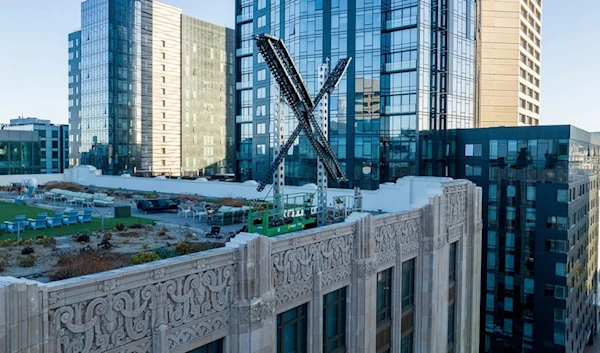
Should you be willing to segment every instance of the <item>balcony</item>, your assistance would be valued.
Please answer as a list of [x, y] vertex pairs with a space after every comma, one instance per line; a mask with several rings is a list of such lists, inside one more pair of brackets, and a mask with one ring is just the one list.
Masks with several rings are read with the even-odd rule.
[[243, 90], [252, 88], [252, 81], [245, 81], [241, 82], [236, 82], [236, 90]]
[[237, 57], [248, 56], [253, 54], [253, 47], [247, 47], [243, 48], [240, 48], [236, 50], [236, 55]]
[[391, 20], [384, 21], [384, 30], [394, 30], [401, 29], [407, 27], [415, 26], [417, 23], [417, 18], [418, 17], [414, 16], [413, 17]]
[[252, 21], [253, 19], [253, 13], [245, 13], [247, 14], [243, 14], [236, 16], [236, 24], [240, 24]]

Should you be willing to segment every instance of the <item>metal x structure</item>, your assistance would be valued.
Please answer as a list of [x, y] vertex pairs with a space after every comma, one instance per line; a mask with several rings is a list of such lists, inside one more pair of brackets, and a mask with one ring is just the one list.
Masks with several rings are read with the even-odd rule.
[[282, 162], [287, 152], [301, 132], [304, 131], [319, 158], [330, 176], [337, 182], [348, 180], [336, 156], [330, 146], [314, 115], [314, 110], [325, 94], [330, 94], [335, 88], [350, 64], [351, 58], [341, 59], [329, 76], [313, 102], [306, 86], [285, 45], [281, 39], [268, 34], [263, 34], [254, 37], [256, 44], [268, 67], [280, 88], [281, 95], [287, 104], [292, 110], [299, 123], [279, 152], [263, 180], [257, 188], [258, 192], [264, 190], [270, 178]]

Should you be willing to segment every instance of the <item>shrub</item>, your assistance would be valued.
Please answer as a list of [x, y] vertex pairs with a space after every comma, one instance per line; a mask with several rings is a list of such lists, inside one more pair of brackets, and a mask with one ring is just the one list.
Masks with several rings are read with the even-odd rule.
[[127, 244], [131, 241], [129, 239], [125, 239], [120, 243], [125, 244]]
[[34, 240], [32, 239], [22, 239], [18, 241], [15, 244], [19, 246], [31, 246], [34, 242]]
[[6, 261], [4, 260], [0, 260], [0, 272], [3, 272], [5, 269], [6, 265]]
[[155, 252], [146, 252], [142, 251], [144, 252], [139, 252], [136, 254], [132, 255], [129, 261], [129, 264], [134, 265], [136, 265], [154, 261], [161, 260], [160, 259], [159, 255]]
[[44, 236], [40, 236], [36, 238], [35, 243], [38, 245], [42, 245], [46, 246], [48, 245], [52, 245], [56, 244], [56, 240], [52, 237]]
[[116, 223], [115, 230], [120, 231], [124, 231], [126, 228], [126, 226], [122, 223], [118, 223], [117, 225]]
[[153, 225], [147, 224], [149, 225], [145, 225], [144, 229], [147, 231], [152, 231], [154, 229]]
[[26, 247], [22, 249], [21, 253], [22, 255], [26, 255], [33, 254], [34, 253], [34, 249], [31, 247]]
[[174, 252], [178, 255], [184, 255], [204, 251], [225, 246], [223, 243], [214, 243], [210, 242], [196, 243], [191, 243], [186, 241], [176, 244]]
[[12, 246], [16, 243], [11, 239], [0, 240], [0, 247], [7, 247]]
[[133, 224], [128, 227], [131, 229], [143, 229], [144, 227], [145, 226], [141, 224], [139, 220], [138, 219], [138, 223]]
[[123, 254], [118, 254], [106, 253], [90, 250], [88, 251], [83, 251], [76, 254], [68, 254], [61, 256], [56, 265], [55, 270], [50, 276], [50, 280], [54, 281], [76, 277], [116, 269], [126, 265], [128, 256]]
[[189, 201], [194, 202], [198, 202], [200, 199], [201, 198], [195, 195], [184, 194], [180, 194], [179, 196], [178, 194], [178, 199], [182, 201], [182, 202]]
[[77, 192], [82, 192], [84, 191], [84, 187], [78, 184], [70, 182], [51, 182], [44, 185], [44, 190], [50, 190], [55, 188], [59, 189], [72, 191]]
[[150, 193], [146, 193], [142, 196], [147, 199], [156, 199], [160, 197], [160, 195], [158, 193], [154, 192], [148, 192]]
[[110, 241], [112, 238], [112, 233], [109, 231], [105, 231], [103, 235], [103, 241]]
[[31, 267], [35, 266], [36, 262], [36, 256], [32, 253], [31, 253], [26, 256], [21, 258], [19, 263], [21, 267]]
[[247, 199], [241, 198], [236, 198], [226, 197], [220, 199], [216, 201], [217, 204], [222, 205], [236, 207], [248, 206], [249, 203]]
[[177, 256], [177, 255], [172, 249], [168, 248], [158, 248], [160, 249], [156, 249], [155, 252], [160, 258], [160, 259], [164, 259], [171, 258]]
[[196, 233], [187, 233], [185, 236], [186, 239], [189, 240], [196, 240], [198, 239], [198, 235], [197, 237]]
[[158, 235], [161, 236], [165, 236], [167, 234], [168, 230], [166, 227], [162, 227], [159, 232]]
[[89, 243], [90, 239], [90, 238], [89, 234], [85, 233], [81, 233], [79, 234], [74, 236], [75, 240], [80, 243]]

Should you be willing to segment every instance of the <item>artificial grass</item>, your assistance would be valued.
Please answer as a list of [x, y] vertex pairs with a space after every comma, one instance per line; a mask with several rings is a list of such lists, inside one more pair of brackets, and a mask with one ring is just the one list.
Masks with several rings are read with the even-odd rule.
[[[76, 234], [82, 232], [90, 232], [97, 231], [102, 229], [101, 219], [96, 218], [92, 218], [92, 222], [88, 223], [57, 227], [37, 230], [33, 230], [28, 228], [20, 234], [21, 239], [34, 238], [41, 236], [48, 236], [52, 237]], [[9, 203], [0, 202], [0, 223], [4, 223], [4, 221], [13, 221], [15, 216], [22, 215], [26, 215], [26, 218], [35, 218], [38, 213], [46, 213], [51, 217], [55, 212], [45, 209], [24, 205], [20, 205]], [[104, 229], [113, 229], [117, 224], [121, 223], [128, 226], [138, 223], [145, 224], [152, 224], [154, 220], [138, 217], [126, 217], [128, 218], [111, 219], [104, 219]], [[17, 239], [17, 233], [12, 233], [4, 232], [0, 240], [13, 239]]]

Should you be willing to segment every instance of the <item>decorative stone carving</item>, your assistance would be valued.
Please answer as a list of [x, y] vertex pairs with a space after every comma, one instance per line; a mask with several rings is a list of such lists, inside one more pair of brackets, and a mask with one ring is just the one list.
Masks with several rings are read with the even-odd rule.
[[461, 238], [464, 233], [465, 229], [464, 225], [465, 224], [462, 223], [455, 225], [448, 228], [448, 242], [450, 243], [455, 241]]
[[396, 244], [400, 244], [402, 246], [408, 246], [408, 249], [418, 248], [418, 243], [421, 237], [421, 223], [420, 216], [418, 216], [389, 224], [385, 224], [375, 229], [376, 253], [384, 252], [396, 249]]
[[159, 280], [165, 277], [167, 272], [165, 268], [163, 267], [162, 267], [155, 270], [149, 272], [149, 278], [153, 280]]
[[252, 306], [250, 310], [250, 314], [251, 322], [255, 322], [268, 319], [273, 317], [274, 312], [276, 304], [275, 300], [264, 300]]
[[377, 254], [377, 265], [378, 269], [381, 269], [385, 267], [389, 267], [390, 264], [395, 264], [396, 260], [396, 255], [397, 257], [396, 251], [390, 251], [386, 252]]
[[116, 290], [119, 286], [121, 282], [117, 279], [110, 279], [98, 284], [97, 288], [99, 289], [97, 290], [104, 292], [108, 292]]
[[229, 327], [230, 323], [228, 312], [224, 312], [200, 321], [196, 321], [169, 331], [168, 337], [169, 347], [171, 349], [202, 337], [224, 328]]
[[[351, 270], [354, 241], [354, 231], [348, 234], [300, 246], [296, 246], [286, 250], [272, 253], [271, 257], [272, 265], [272, 275], [273, 287], [277, 289], [276, 298], [278, 304], [282, 304], [300, 297], [312, 292], [312, 284], [314, 272], [322, 271], [324, 278], [324, 282], [344, 281], [343, 274], [349, 275]], [[341, 273], [335, 273], [345, 268], [350, 269]]]
[[202, 259], [194, 262], [192, 266], [193, 266], [194, 269], [199, 270], [200, 270], [207, 267], [208, 265], [207, 261], [206, 259]]
[[403, 258], [411, 257], [417, 254], [419, 247], [419, 242], [413, 242], [415, 243], [410, 243], [405, 245], [401, 245], [401, 253]]
[[376, 260], [369, 259], [365, 259], [363, 260], [359, 260], [356, 265], [357, 271], [359, 278], [363, 278], [374, 275], [377, 271], [377, 264]]
[[444, 247], [447, 243], [447, 238], [444, 236], [435, 236], [433, 240], [434, 249], [436, 249], [436, 250]]
[[335, 271], [329, 272], [322, 274], [321, 279], [321, 288], [327, 288], [333, 285], [343, 282], [351, 278], [351, 272], [352, 272], [350, 267], [346, 267], [339, 270], [340, 271]]
[[239, 261], [239, 251], [237, 250], [232, 252], [231, 252], [229, 256], [229, 261], [235, 263]]
[[476, 221], [475, 224], [474, 231], [475, 235], [481, 235], [483, 228], [483, 223], [480, 221]]
[[[172, 329], [187, 333], [178, 334], [175, 342], [182, 342], [186, 339], [196, 339], [203, 331], [197, 328], [195, 335], [189, 334], [188, 324], [202, 327], [207, 326], [205, 317], [224, 317], [219, 327], [229, 324], [228, 317], [233, 288], [236, 264], [192, 274], [178, 278], [108, 294], [97, 298], [70, 303], [49, 310], [52, 331], [56, 336], [55, 353], [65, 353], [143, 352], [148, 350], [137, 350], [141, 347], [138, 341], [150, 344], [153, 328], [166, 323]], [[118, 280], [112, 279], [100, 283], [98, 287], [101, 291], [114, 291], [121, 286]]]
[[65, 297], [65, 291], [60, 290], [62, 291], [50, 292], [49, 294], [49, 298], [48, 300], [50, 305], [54, 305], [55, 304], [59, 301], [64, 299]]
[[423, 250], [427, 252], [431, 252], [433, 249], [433, 240], [431, 237], [427, 237], [422, 240], [422, 244]]
[[446, 221], [448, 227], [455, 225], [464, 221], [466, 217], [466, 197], [467, 189], [466, 184], [457, 184], [455, 185], [451, 185], [444, 188], [444, 192], [446, 199]]

